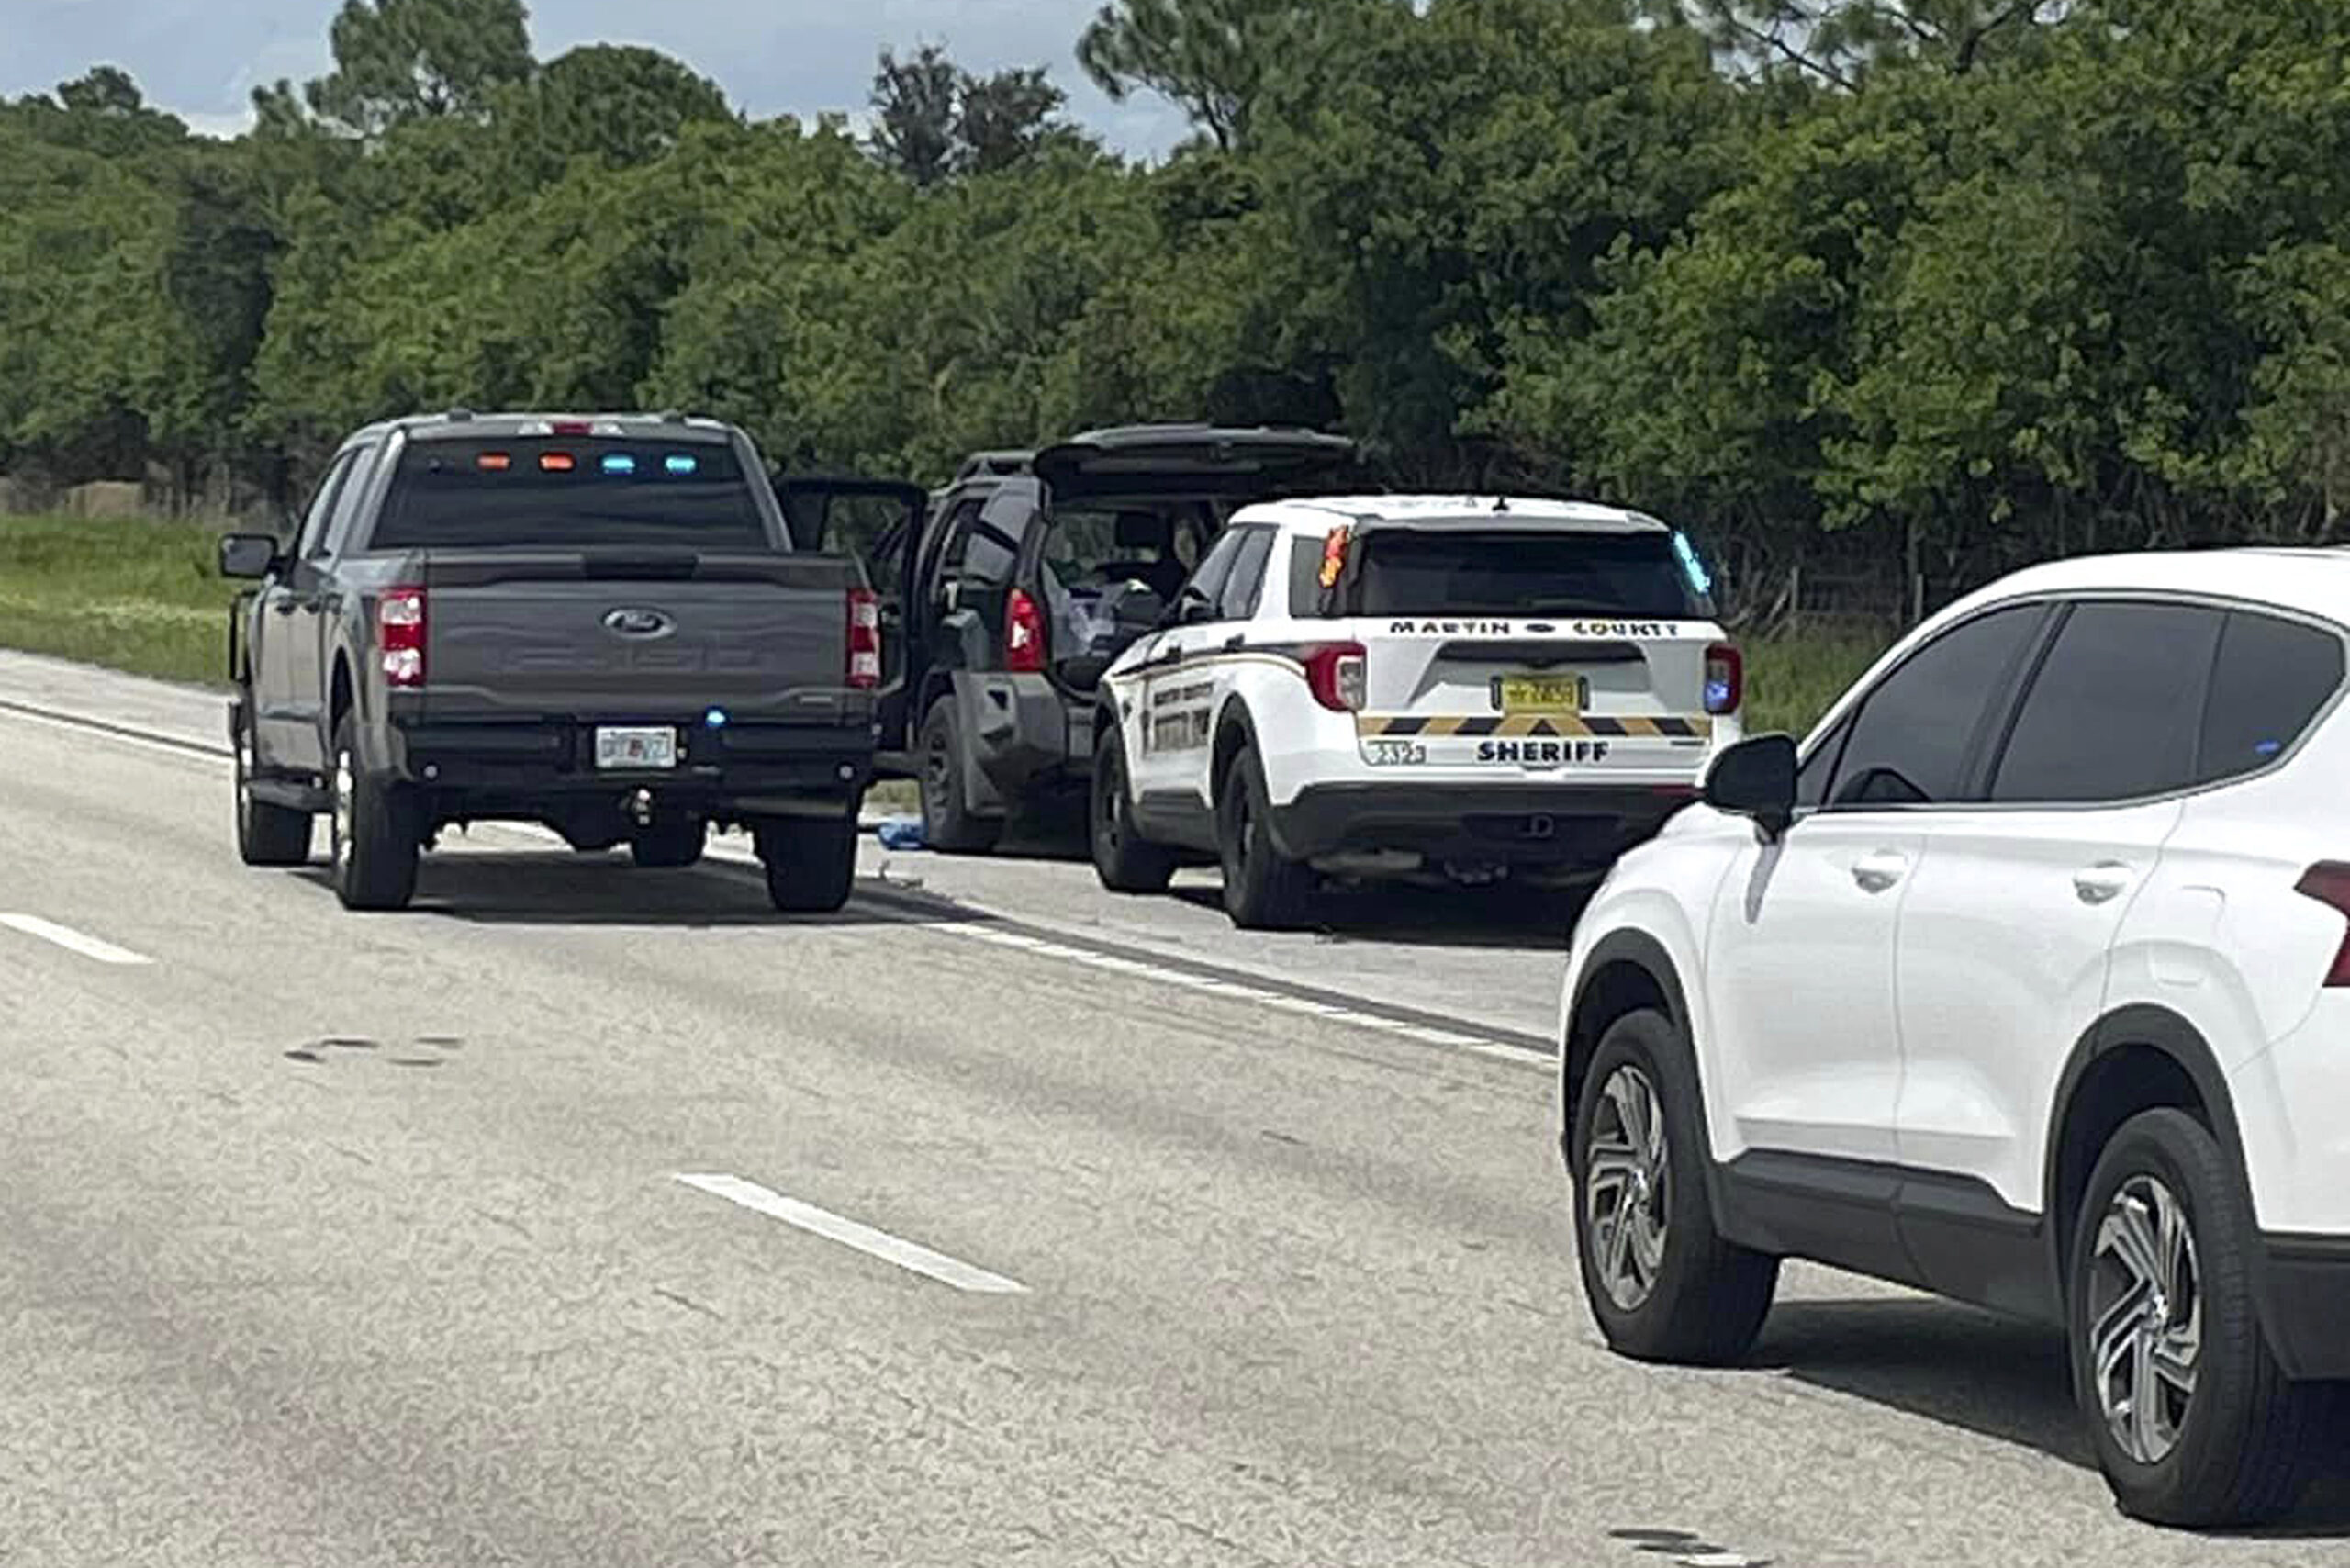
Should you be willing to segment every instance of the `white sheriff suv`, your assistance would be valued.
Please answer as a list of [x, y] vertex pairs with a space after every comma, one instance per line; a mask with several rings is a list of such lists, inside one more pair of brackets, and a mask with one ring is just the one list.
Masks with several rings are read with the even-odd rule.
[[1716, 759], [1704, 799], [1614, 868], [1578, 925], [1565, 986], [1561, 1113], [1587, 1299], [1609, 1344], [1638, 1359], [1715, 1362], [1742, 1356], [1765, 1318], [1782, 1257], [1814, 1260], [2063, 1327], [2082, 1413], [2112, 1492], [2132, 1515], [2189, 1527], [2252, 1521], [2289, 1510], [2324, 1442], [2333, 1381], [2350, 1378], [2350, 944], [2349, 719], [2343, 715], [2350, 552], [2249, 549], [2078, 560], [2025, 570], [1966, 599], [1907, 635], [1831, 709], [1806, 743], [1758, 735]]
[[1227, 912], [1241, 927], [1279, 929], [1303, 921], [1319, 875], [1447, 877], [1460, 881], [1588, 879], [1693, 801], [1708, 758], [1738, 735], [1743, 666], [1716, 620], [1705, 570], [1687, 539], [1638, 512], [1560, 500], [1379, 497], [1270, 502], [1240, 510], [1182, 588], [1161, 630], [1125, 651], [1102, 682], [1092, 775], [1091, 846], [1101, 881], [1117, 891], [1160, 891], [1186, 858], [1220, 862]]

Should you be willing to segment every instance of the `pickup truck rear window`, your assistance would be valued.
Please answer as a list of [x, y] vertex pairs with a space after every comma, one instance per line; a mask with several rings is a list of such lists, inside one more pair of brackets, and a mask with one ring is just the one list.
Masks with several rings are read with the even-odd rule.
[[520, 547], [564, 549], [642, 546], [756, 550], [774, 549], [747, 478], [729, 444], [601, 438], [531, 437], [415, 441], [404, 452], [371, 543], [375, 549]]
[[1596, 533], [1563, 530], [1379, 530], [1365, 535], [1356, 573], [1354, 612], [1363, 616], [1487, 616], [1498, 618], [1580, 615], [1671, 620], [1710, 617], [1713, 608], [1695, 589], [1665, 532]]

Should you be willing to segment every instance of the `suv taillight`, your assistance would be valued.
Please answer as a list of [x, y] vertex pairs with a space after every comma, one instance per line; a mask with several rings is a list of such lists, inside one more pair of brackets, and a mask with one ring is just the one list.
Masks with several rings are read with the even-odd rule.
[[1323, 644], [1309, 650], [1304, 663], [1309, 688], [1318, 704], [1335, 712], [1360, 711], [1367, 700], [1367, 654], [1359, 643]]
[[[2298, 892], [2323, 903], [2350, 921], [2350, 863], [2326, 862], [2310, 866], [2295, 887]], [[2344, 935], [2322, 984], [2332, 990], [2350, 987], [2350, 925], [2346, 925]]]
[[377, 603], [376, 637], [381, 669], [387, 685], [396, 688], [413, 688], [424, 685], [427, 620], [427, 594], [421, 586], [399, 586], [385, 589]]
[[1045, 670], [1047, 655], [1045, 619], [1035, 599], [1017, 587], [1009, 593], [1005, 610], [1004, 666], [1008, 673], [1037, 673]]
[[872, 690], [880, 687], [882, 676], [882, 651], [878, 597], [869, 589], [851, 588], [846, 595], [847, 626], [847, 685], [854, 689]]
[[1705, 711], [1713, 715], [1728, 715], [1737, 712], [1742, 704], [1744, 679], [1742, 655], [1735, 645], [1719, 643], [1709, 647], [1706, 654], [1703, 700]]

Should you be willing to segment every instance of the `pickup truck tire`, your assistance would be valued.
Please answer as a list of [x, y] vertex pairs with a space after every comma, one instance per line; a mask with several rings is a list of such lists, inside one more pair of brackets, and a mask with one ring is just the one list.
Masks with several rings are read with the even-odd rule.
[[343, 907], [355, 911], [396, 911], [405, 908], [413, 897], [420, 847], [413, 797], [394, 782], [367, 775], [359, 766], [353, 718], [346, 712], [336, 725], [330, 778], [331, 880]]
[[1244, 745], [1233, 757], [1217, 794], [1215, 816], [1219, 857], [1224, 877], [1223, 902], [1235, 925], [1245, 930], [1291, 930], [1306, 923], [1317, 880], [1311, 867], [1282, 857], [1271, 838], [1270, 794], [1253, 745]]
[[1174, 852], [1141, 838], [1134, 822], [1122, 737], [1114, 722], [1106, 722], [1097, 746], [1092, 773], [1090, 839], [1092, 860], [1102, 885], [1112, 891], [1138, 894], [1160, 893], [1167, 890], [1178, 864]]
[[929, 848], [947, 854], [982, 854], [993, 849], [1002, 831], [1002, 822], [976, 815], [968, 810], [965, 771], [968, 764], [952, 694], [935, 700], [926, 713], [921, 733], [920, 796], [925, 842]]
[[[313, 834], [312, 814], [255, 800], [249, 791], [252, 750], [250, 717], [241, 716], [234, 736], [236, 834], [241, 861], [248, 867], [297, 867], [308, 862]], [[240, 715], [249, 715], [250, 706], [241, 705]]]
[[707, 846], [708, 829], [705, 821], [698, 816], [658, 821], [631, 839], [631, 853], [635, 865], [643, 868], [686, 868], [700, 862]]
[[771, 903], [778, 912], [795, 913], [829, 913], [844, 907], [853, 889], [857, 845], [857, 827], [854, 817], [834, 821], [775, 821], [755, 829], [755, 846], [763, 865]]

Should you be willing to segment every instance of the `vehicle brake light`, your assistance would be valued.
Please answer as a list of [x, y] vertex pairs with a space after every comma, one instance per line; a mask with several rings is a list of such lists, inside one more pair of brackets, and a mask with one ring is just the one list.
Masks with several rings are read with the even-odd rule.
[[1037, 602], [1024, 590], [1016, 588], [1010, 591], [1006, 605], [1004, 655], [1005, 667], [1009, 673], [1036, 673], [1044, 671], [1046, 660], [1046, 640], [1045, 622]]
[[552, 434], [559, 436], [582, 436], [591, 434], [594, 429], [592, 422], [586, 420], [559, 420], [551, 421], [549, 428]]
[[424, 587], [401, 586], [386, 588], [377, 602], [376, 635], [381, 670], [388, 686], [396, 688], [413, 688], [424, 685], [427, 620], [427, 598]]
[[1704, 709], [1708, 714], [1726, 715], [1737, 712], [1742, 704], [1744, 678], [1742, 655], [1735, 645], [1720, 643], [1707, 649], [1705, 666]]
[[1304, 666], [1309, 688], [1317, 704], [1335, 712], [1360, 712], [1367, 702], [1367, 654], [1361, 644], [1348, 643], [1319, 645], [1306, 652]]
[[[2310, 867], [2296, 885], [2296, 891], [2325, 904], [2350, 922], [2350, 864], [2325, 861]], [[2350, 925], [2345, 925], [2344, 936], [2333, 959], [2322, 983], [2326, 989], [2350, 988]]]
[[847, 684], [851, 689], [867, 690], [877, 689], [881, 683], [882, 668], [880, 616], [878, 596], [867, 588], [853, 588], [847, 591]]

